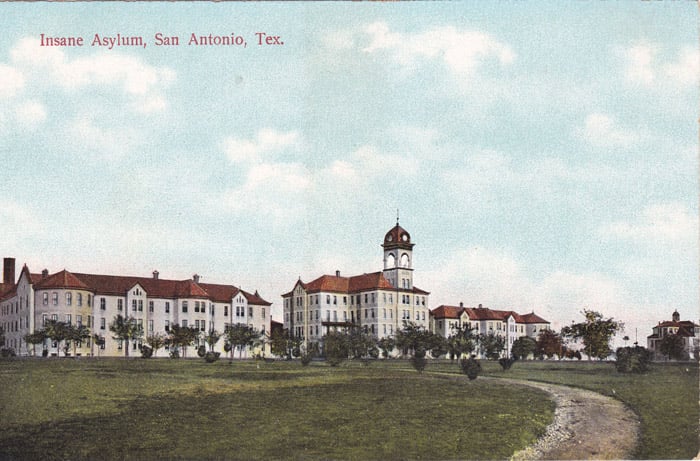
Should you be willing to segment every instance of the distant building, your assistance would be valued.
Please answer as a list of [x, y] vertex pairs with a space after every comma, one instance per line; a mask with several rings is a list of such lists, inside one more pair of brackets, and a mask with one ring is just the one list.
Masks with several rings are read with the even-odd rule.
[[403, 321], [411, 321], [424, 328], [429, 328], [429, 293], [413, 285], [413, 244], [409, 233], [398, 224], [386, 233], [382, 246], [384, 267], [383, 271], [345, 277], [338, 270], [334, 275], [323, 275], [309, 282], [297, 281], [291, 291], [282, 295], [283, 301], [284, 328], [303, 340], [306, 347], [311, 343], [321, 343], [322, 337], [330, 331], [346, 331], [351, 328], [361, 328], [379, 338], [393, 336], [403, 325]]
[[681, 321], [677, 310], [672, 313], [672, 320], [668, 321], [660, 321], [657, 325], [652, 328], [652, 334], [647, 337], [647, 348], [654, 353], [654, 360], [660, 360], [665, 357], [660, 351], [660, 345], [664, 337], [673, 334], [677, 334], [683, 338], [686, 352], [692, 357], [695, 351], [700, 350], [700, 325], [688, 320]]
[[462, 303], [458, 306], [441, 305], [430, 312], [432, 331], [446, 338], [452, 335], [454, 327], [469, 327], [473, 329], [474, 334], [483, 334], [493, 333], [504, 338], [507, 347], [506, 352], [508, 356], [515, 340], [523, 336], [536, 339], [540, 332], [550, 328], [550, 322], [540, 317], [533, 312], [526, 314], [520, 314], [513, 311], [496, 310], [485, 308], [480, 304], [476, 307], [464, 307]]
[[[132, 317], [143, 327], [144, 337], [157, 333], [167, 334], [173, 324], [197, 328], [203, 335], [212, 330], [223, 331], [231, 324], [247, 324], [259, 331], [270, 333], [270, 304], [256, 293], [252, 294], [231, 285], [201, 283], [198, 274], [187, 280], [160, 279], [158, 271], [154, 271], [152, 277], [140, 277], [75, 273], [65, 270], [52, 274], [45, 270], [39, 274], [30, 272], [26, 265], [22, 269], [18, 281], [14, 283], [14, 259], [5, 257], [3, 284], [3, 291], [0, 295], [0, 325], [5, 333], [5, 346], [14, 349], [18, 355], [28, 355], [35, 349], [24, 341], [25, 334], [41, 330], [49, 319], [86, 327], [105, 340], [103, 346], [96, 346], [92, 337], [78, 345], [76, 353], [82, 355], [124, 355], [124, 346], [136, 351], [143, 340], [126, 344], [113, 338], [108, 326], [117, 315]], [[45, 348], [52, 354], [59, 354], [56, 342], [46, 341]], [[215, 350], [223, 351], [224, 342], [221, 338]]]

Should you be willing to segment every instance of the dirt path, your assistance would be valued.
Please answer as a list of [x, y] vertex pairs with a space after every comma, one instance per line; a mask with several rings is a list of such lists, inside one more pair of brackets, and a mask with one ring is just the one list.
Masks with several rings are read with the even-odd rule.
[[514, 454], [511, 460], [535, 460], [630, 459], [637, 442], [639, 427], [638, 417], [618, 400], [590, 391], [557, 385], [517, 380], [499, 379], [499, 382], [507, 381], [520, 385], [525, 385], [541, 389], [551, 394], [556, 404], [554, 420], [547, 428], [545, 435], [533, 445]]

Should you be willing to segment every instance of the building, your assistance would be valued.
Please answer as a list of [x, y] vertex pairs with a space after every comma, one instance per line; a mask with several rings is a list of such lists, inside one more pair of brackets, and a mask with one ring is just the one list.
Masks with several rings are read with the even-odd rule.
[[311, 343], [321, 343], [323, 336], [334, 329], [344, 331], [350, 328], [361, 328], [379, 338], [394, 335], [403, 325], [403, 321], [411, 321], [425, 328], [429, 328], [429, 292], [414, 286], [413, 244], [410, 234], [400, 226], [398, 220], [396, 225], [386, 233], [382, 244], [383, 252], [383, 271], [343, 277], [338, 270], [332, 275], [323, 275], [307, 283], [299, 279], [290, 292], [282, 294], [283, 302], [284, 327], [296, 337], [303, 339], [306, 348]]
[[674, 334], [681, 336], [684, 341], [684, 347], [689, 356], [692, 357], [696, 351], [700, 351], [700, 325], [688, 320], [680, 321], [680, 315], [677, 310], [672, 313], [672, 320], [668, 321], [660, 321], [657, 325], [652, 328], [652, 334], [647, 337], [647, 348], [653, 353], [655, 361], [665, 358], [660, 349], [660, 345], [664, 337]]
[[474, 334], [493, 333], [504, 338], [507, 348], [507, 355], [510, 355], [511, 348], [515, 340], [523, 336], [536, 339], [540, 332], [550, 327], [550, 322], [540, 317], [533, 312], [526, 314], [520, 314], [513, 311], [496, 310], [485, 308], [480, 304], [476, 307], [464, 307], [462, 303], [458, 306], [441, 305], [431, 311], [430, 316], [431, 330], [436, 333], [446, 338], [452, 334], [454, 328], [466, 326], [473, 329]]
[[[0, 294], [0, 325], [5, 333], [5, 346], [11, 348], [19, 355], [30, 355], [35, 348], [24, 341], [25, 334], [41, 330], [50, 319], [74, 325], [86, 326], [94, 334], [104, 339], [102, 346], [97, 346], [92, 338], [76, 346], [76, 354], [116, 356], [124, 354], [124, 346], [136, 351], [141, 343], [136, 341], [126, 344], [113, 338], [108, 326], [117, 315], [133, 317], [142, 328], [145, 336], [157, 333], [168, 334], [171, 324], [198, 328], [203, 335], [212, 330], [223, 331], [231, 324], [246, 324], [264, 333], [270, 330], [270, 304], [256, 293], [252, 294], [231, 285], [201, 283], [198, 275], [186, 280], [169, 280], [160, 278], [157, 270], [149, 277], [140, 277], [75, 273], [65, 270], [52, 274], [45, 270], [39, 274], [30, 272], [26, 265], [22, 268], [18, 280], [14, 284], [14, 259], [5, 257], [3, 284], [4, 292]], [[52, 354], [58, 354], [57, 344], [47, 341], [44, 346]], [[217, 342], [216, 350], [223, 351], [224, 340]]]

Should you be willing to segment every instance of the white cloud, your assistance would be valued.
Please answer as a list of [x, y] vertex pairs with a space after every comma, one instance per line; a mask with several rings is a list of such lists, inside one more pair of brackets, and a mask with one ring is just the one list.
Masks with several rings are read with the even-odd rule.
[[697, 86], [700, 73], [700, 53], [696, 47], [690, 46], [684, 46], [679, 50], [674, 60], [663, 54], [663, 49], [658, 45], [650, 43], [640, 43], [619, 51], [625, 62], [625, 77], [628, 82], [648, 87], [655, 85], [661, 86], [671, 84], [675, 89], [679, 86]]
[[230, 160], [235, 163], [250, 162], [259, 162], [270, 156], [291, 148], [298, 149], [301, 145], [301, 137], [297, 131], [282, 132], [268, 128], [264, 128], [259, 130], [254, 139], [229, 138], [224, 143], [224, 149]]
[[137, 57], [113, 53], [107, 54], [99, 54], [71, 59], [60, 49], [48, 47], [41, 47], [35, 38], [25, 38], [20, 40], [10, 53], [13, 64], [44, 87], [47, 83], [56, 85], [65, 90], [70, 91], [90, 86], [113, 86], [121, 89], [132, 101], [133, 107], [143, 107], [144, 103], [149, 110], [161, 110], [166, 106], [162, 91], [175, 81], [175, 72], [167, 67], [157, 67], [149, 65]]
[[86, 151], [98, 154], [100, 158], [118, 159], [131, 151], [134, 145], [140, 141], [140, 136], [132, 129], [125, 127], [121, 127], [112, 129], [99, 126], [91, 116], [83, 116], [77, 117], [68, 125], [68, 131], [72, 138], [80, 140], [80, 147]]
[[697, 246], [698, 230], [698, 215], [690, 212], [687, 207], [678, 203], [665, 203], [648, 206], [636, 220], [630, 221], [618, 221], [602, 227], [598, 232], [604, 236], [613, 237], [656, 246], [661, 245], [688, 245]]
[[686, 46], [679, 52], [677, 61], [667, 64], [664, 68], [664, 74], [677, 83], [684, 85], [692, 85], [697, 86], [700, 78], [700, 53], [697, 48]]
[[47, 115], [44, 105], [35, 101], [27, 101], [20, 104], [16, 107], [16, 115], [19, 122], [24, 125], [30, 128], [34, 128], [45, 120]]
[[25, 87], [25, 79], [21, 72], [16, 69], [16, 68], [6, 65], [0, 63], [0, 98], [5, 98], [14, 96]]
[[365, 33], [370, 37], [370, 43], [362, 50], [368, 53], [386, 52], [392, 60], [408, 68], [413, 68], [420, 64], [420, 60], [440, 60], [453, 72], [460, 77], [472, 76], [487, 59], [494, 59], [503, 66], [512, 63], [515, 58], [515, 54], [509, 46], [497, 40], [489, 34], [475, 31], [462, 31], [449, 26], [434, 28], [421, 33], [413, 34], [406, 34], [391, 31], [386, 23], [377, 22], [365, 27]]
[[599, 113], [592, 113], [587, 116], [584, 123], [584, 127], [576, 130], [576, 134], [591, 144], [596, 146], [607, 147], [629, 147], [635, 143], [640, 139], [639, 133], [619, 126], [616, 120], [607, 114]]

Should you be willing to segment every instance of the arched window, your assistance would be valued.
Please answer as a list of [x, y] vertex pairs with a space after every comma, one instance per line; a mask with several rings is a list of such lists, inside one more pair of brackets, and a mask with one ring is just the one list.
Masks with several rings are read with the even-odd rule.
[[401, 257], [400, 262], [401, 267], [410, 267], [410, 259], [407, 253], [403, 253]]
[[66, 292], [66, 306], [71, 306], [72, 304], [72, 293], [70, 292]]
[[392, 253], [391, 253], [387, 256], [386, 263], [386, 268], [388, 268], [395, 267], [396, 263], [396, 258], [394, 254]]

